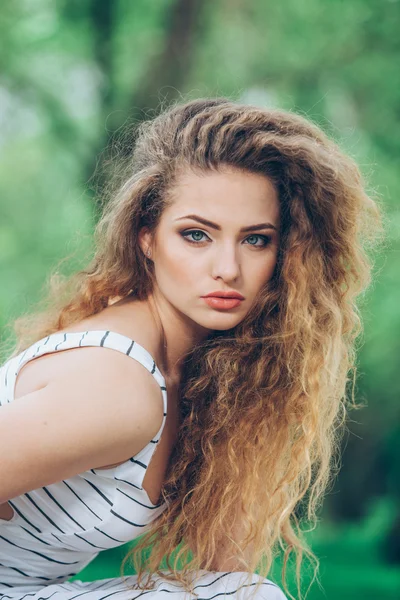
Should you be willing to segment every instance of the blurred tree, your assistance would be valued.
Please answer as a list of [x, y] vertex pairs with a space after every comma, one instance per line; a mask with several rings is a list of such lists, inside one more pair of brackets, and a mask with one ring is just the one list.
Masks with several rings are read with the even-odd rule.
[[[377, 259], [373, 284], [363, 301], [365, 337], [359, 353], [358, 396], [367, 400], [367, 407], [351, 416], [340, 475], [324, 506], [324, 518], [338, 520], [364, 517], [370, 498], [385, 493], [396, 496], [392, 483], [399, 470], [390, 459], [399, 445], [399, 386], [398, 369], [400, 319], [399, 254], [400, 213], [397, 200], [399, 193], [400, 107], [400, 12], [397, 0], [318, 0], [275, 2], [236, 0], [134, 0], [58, 0], [36, 0], [34, 11], [29, 0], [3, 0], [0, 22], [0, 93], [1, 115], [0, 150], [0, 266], [3, 280], [0, 292], [0, 323], [3, 339], [14, 336], [5, 326], [40, 299], [47, 274], [62, 258], [73, 251], [75, 257], [63, 267], [65, 273], [82, 267], [91, 248], [91, 234], [98, 215], [96, 188], [101, 189], [108, 170], [96, 172], [99, 156], [128, 120], [139, 121], [155, 114], [161, 106], [178, 97], [227, 95], [245, 102], [294, 110], [319, 123], [358, 161], [370, 192], [382, 200], [391, 219], [386, 255]], [[130, 148], [130, 140], [122, 136], [121, 152]]]

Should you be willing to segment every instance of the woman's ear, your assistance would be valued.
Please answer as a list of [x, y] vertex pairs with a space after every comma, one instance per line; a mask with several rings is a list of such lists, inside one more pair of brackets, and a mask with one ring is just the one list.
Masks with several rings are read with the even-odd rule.
[[149, 258], [149, 251], [151, 255], [151, 234], [147, 227], [142, 227], [139, 232], [138, 235], [138, 242], [141, 249], [144, 255]]

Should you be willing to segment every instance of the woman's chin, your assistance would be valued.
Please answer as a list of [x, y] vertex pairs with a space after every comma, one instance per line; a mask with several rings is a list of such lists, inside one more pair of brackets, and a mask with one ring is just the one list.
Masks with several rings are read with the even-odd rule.
[[243, 320], [243, 315], [240, 319], [237, 315], [218, 313], [207, 319], [203, 319], [197, 323], [204, 328], [212, 330], [222, 331], [234, 328], [236, 326]]

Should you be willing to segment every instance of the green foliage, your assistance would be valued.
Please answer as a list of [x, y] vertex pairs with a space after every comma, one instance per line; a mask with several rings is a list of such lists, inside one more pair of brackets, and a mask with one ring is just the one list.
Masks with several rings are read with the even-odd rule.
[[[366, 331], [359, 352], [357, 394], [368, 406], [350, 417], [349, 437], [344, 450], [341, 473], [324, 506], [320, 530], [327, 533], [331, 524], [366, 518], [371, 501], [387, 496], [400, 506], [399, 414], [400, 297], [399, 274], [400, 214], [397, 200], [399, 196], [400, 104], [400, 2], [396, 0], [288, 0], [281, 2], [226, 0], [196, 2], [192, 0], [85, 0], [36, 0], [34, 6], [27, 0], [3, 0], [0, 27], [0, 99], [3, 117], [0, 144], [0, 264], [2, 280], [0, 291], [0, 328], [4, 340], [12, 337], [12, 320], [33, 307], [43, 294], [48, 274], [64, 257], [73, 256], [59, 267], [65, 274], [84, 266], [97, 213], [96, 187], [103, 185], [96, 166], [112, 135], [129, 119], [139, 120], [153, 115], [160, 103], [179, 97], [227, 95], [245, 102], [294, 110], [319, 123], [359, 164], [371, 194], [380, 201], [390, 221], [386, 251], [377, 257], [373, 281], [361, 307]], [[368, 552], [358, 564], [354, 550], [326, 550], [321, 558], [335, 582], [328, 597], [358, 597], [350, 590], [364, 561], [369, 565], [368, 589], [363, 585], [363, 598], [394, 598], [372, 584], [372, 572], [378, 581], [391, 579], [390, 568], [368, 560]], [[393, 539], [400, 515], [394, 511], [387, 539]], [[123, 553], [122, 548], [104, 556], [110, 565]], [[104, 577], [104, 563], [91, 575]], [[342, 571], [334, 554], [345, 559]], [[400, 557], [398, 546], [390, 555]]]

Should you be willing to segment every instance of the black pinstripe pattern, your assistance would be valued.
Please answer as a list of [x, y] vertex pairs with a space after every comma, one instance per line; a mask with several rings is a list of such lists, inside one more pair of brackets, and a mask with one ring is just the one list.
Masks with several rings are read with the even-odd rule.
[[[152, 590], [129, 590], [121, 578], [99, 581], [66, 583], [100, 552], [123, 545], [141, 535], [151, 523], [164, 509], [164, 503], [153, 504], [142, 484], [153, 454], [162, 434], [167, 414], [167, 391], [165, 380], [149, 352], [132, 339], [108, 330], [96, 330], [61, 334], [54, 333], [39, 341], [0, 367], [0, 404], [14, 401], [13, 390], [19, 370], [30, 360], [49, 353], [72, 348], [96, 346], [117, 350], [140, 362], [155, 378], [162, 392], [164, 407], [162, 424], [159, 431], [139, 453], [113, 468], [101, 469], [92, 468], [75, 476], [28, 492], [8, 501], [16, 514], [10, 523], [0, 521], [0, 599], [31, 600], [69, 600], [89, 598], [99, 600], [115, 597], [121, 600], [132, 600], [150, 594], [152, 598], [162, 593], [173, 594], [181, 600], [188, 600], [192, 596], [186, 594], [181, 585], [158, 578]], [[212, 600], [222, 595], [233, 596], [238, 592], [238, 585], [234, 581], [226, 580], [228, 591], [221, 591], [220, 580], [227, 577], [229, 572], [215, 575], [209, 583], [197, 582], [193, 589], [203, 588], [208, 592], [196, 600]], [[261, 585], [275, 590], [273, 600], [279, 599], [275, 592], [279, 589], [274, 583], [264, 580]], [[24, 591], [16, 595], [12, 593], [14, 586], [24, 586]], [[17, 564], [8, 567], [14, 555], [19, 560]], [[8, 375], [15, 370], [15, 381]], [[136, 577], [130, 576], [133, 583]], [[279, 600], [285, 600], [283, 594]], [[264, 593], [263, 600], [268, 600]]]

